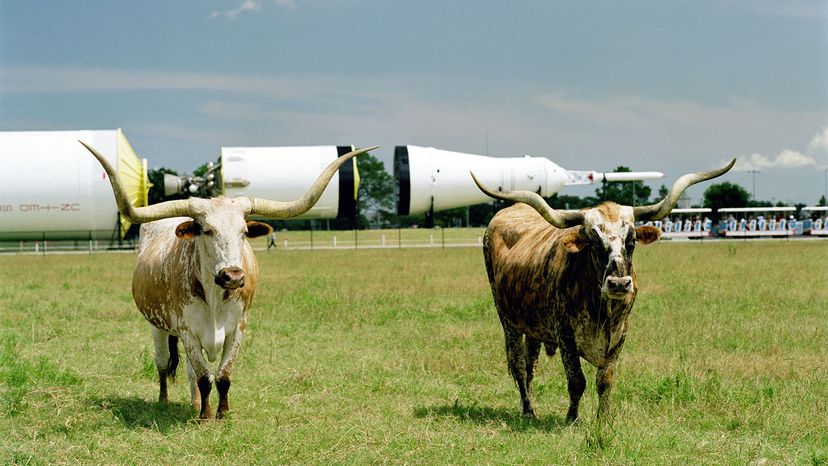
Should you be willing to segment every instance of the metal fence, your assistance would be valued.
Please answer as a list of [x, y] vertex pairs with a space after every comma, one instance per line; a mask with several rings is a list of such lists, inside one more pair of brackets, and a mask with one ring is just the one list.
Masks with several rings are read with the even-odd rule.
[[[486, 228], [402, 228], [398, 229], [275, 231], [275, 241], [271, 242], [271, 238], [266, 236], [249, 240], [255, 250], [267, 250], [273, 248], [291, 250], [333, 250], [391, 248], [424, 248], [477, 247], [482, 246], [482, 238]], [[137, 241], [84, 240], [0, 240], [0, 253], [38, 254], [61, 253], [91, 253], [105, 251], [133, 251], [137, 245]]]
[[[341, 230], [283, 231], [276, 231], [275, 247], [283, 249], [305, 250], [320, 249], [360, 249], [383, 248], [426, 248], [469, 247], [482, 246], [482, 238], [486, 228], [435, 228], [431, 229], [417, 228], [399, 229]], [[272, 247], [270, 239], [265, 237], [250, 241], [255, 249], [266, 249]]]

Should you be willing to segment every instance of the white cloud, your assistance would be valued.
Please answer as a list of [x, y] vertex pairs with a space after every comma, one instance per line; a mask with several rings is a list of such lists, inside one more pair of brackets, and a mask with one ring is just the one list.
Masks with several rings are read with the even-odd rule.
[[737, 162], [733, 169], [736, 171], [744, 171], [777, 168], [797, 168], [816, 165], [816, 161], [813, 157], [791, 150], [785, 150], [773, 158], [760, 154], [753, 154], [749, 156], [741, 157], [737, 157]]
[[808, 149], [812, 154], [817, 152], [824, 151], [828, 152], [828, 126], [819, 133], [814, 136], [809, 144]]
[[789, 150], [784, 150], [775, 158], [776, 166], [788, 168], [796, 168], [816, 165], [816, 161], [814, 157], [800, 153], [800, 152]]
[[[212, 11], [209, 18], [217, 18], [222, 17], [232, 19], [236, 18], [243, 13], [247, 13], [258, 12], [262, 10], [262, 0], [244, 0], [237, 7], [226, 11]], [[296, 0], [275, 0], [275, 4], [282, 8], [295, 9], [298, 7]]]
[[[211, 18], [223, 17], [231, 19], [234, 19], [244, 12], [256, 12], [261, 10], [261, 0], [244, 0], [237, 7], [226, 11], [213, 11], [210, 15]], [[286, 0], [288, 1], [290, 4], [290, 0]]]
[[825, 151], [828, 147], [828, 127], [827, 127], [813, 137], [805, 153], [788, 149], [783, 150], [779, 154], [772, 158], [761, 154], [755, 153], [749, 156], [738, 157], [734, 170], [739, 171], [780, 168], [792, 168], [815, 167], [820, 166], [819, 157], [824, 159], [827, 157], [820, 156], [820, 152]]

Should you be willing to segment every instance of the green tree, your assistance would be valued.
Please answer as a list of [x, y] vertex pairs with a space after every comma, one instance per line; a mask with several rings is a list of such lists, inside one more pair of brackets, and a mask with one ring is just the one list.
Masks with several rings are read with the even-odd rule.
[[[773, 207], [774, 205], [773, 203], [769, 201], [759, 200], [750, 199], [745, 206], [750, 207]], [[780, 202], [778, 206], [785, 206], [783, 205], [785, 204]]]
[[446, 228], [464, 226], [466, 225], [466, 219], [468, 211], [468, 207], [459, 207], [457, 208], [449, 209], [437, 212], [434, 213], [434, 225]]
[[208, 163], [204, 163], [198, 167], [193, 171], [193, 176], [195, 176], [199, 177], [204, 176], [207, 172], [209, 168]]
[[[616, 182], [608, 182], [603, 184], [601, 188], [596, 188], [596, 197], [605, 201], [612, 201], [619, 204], [633, 206], [647, 204], [651, 193], [651, 188], [645, 185], [643, 181], [637, 180], [638, 181]], [[630, 168], [625, 166], [618, 166], [613, 172], [631, 172]]]
[[724, 182], [711, 185], [706, 189], [703, 196], [704, 200], [704, 206], [716, 210], [725, 207], [743, 207], [747, 206], [750, 200], [750, 194], [743, 188], [736, 184], [728, 182]]
[[825, 195], [822, 195], [819, 200], [818, 205], [819, 206], [824, 206], [828, 205], [828, 202], [826, 202], [826, 198]]
[[483, 226], [487, 226], [496, 212], [495, 206], [495, 202], [486, 202], [486, 203], [474, 205], [469, 207], [469, 226], [473, 226], [478, 227]]
[[390, 224], [394, 216], [394, 201], [393, 197], [394, 183], [392, 176], [386, 171], [383, 163], [371, 154], [366, 153], [357, 157], [357, 166], [360, 178], [360, 183], [357, 202], [360, 226], [365, 227], [371, 223]]
[[600, 203], [599, 199], [588, 196], [583, 198], [576, 196], [557, 193], [545, 199], [549, 206], [555, 209], [561, 209], [576, 210], [584, 208], [594, 207]]

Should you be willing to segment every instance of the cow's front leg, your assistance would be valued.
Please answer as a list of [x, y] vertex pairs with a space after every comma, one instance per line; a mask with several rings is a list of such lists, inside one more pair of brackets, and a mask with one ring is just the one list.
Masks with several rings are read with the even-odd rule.
[[[210, 406], [209, 397], [212, 388], [213, 376], [210, 372], [207, 362], [204, 357], [200, 343], [191, 335], [186, 332], [182, 332], [181, 337], [184, 347], [187, 353], [189, 365], [188, 371], [192, 371], [190, 375], [200, 396], [200, 419], [204, 420], [212, 417], [212, 411]], [[191, 384], [191, 393], [195, 394], [195, 390], [192, 390]]]
[[606, 366], [598, 368], [596, 375], [596, 385], [598, 397], [598, 402], [597, 417], [600, 424], [604, 426], [610, 419], [610, 414], [609, 397], [612, 386], [613, 380], [615, 361], [611, 361]]
[[219, 403], [216, 418], [221, 419], [225, 416], [229, 409], [229, 405], [228, 394], [231, 383], [231, 372], [240, 347], [243, 336], [243, 331], [238, 326], [232, 335], [227, 335], [224, 342], [222, 358], [220, 362], [217, 374], [216, 385], [219, 396]]
[[599, 400], [598, 401], [597, 418], [600, 424], [604, 425], [611, 421], [609, 398], [613, 383], [614, 371], [620, 352], [623, 347], [625, 341], [626, 333], [623, 333], [618, 342], [608, 353], [606, 357], [606, 363], [603, 367], [599, 367], [596, 374], [596, 388]]
[[566, 373], [568, 390], [570, 399], [570, 405], [567, 413], [566, 420], [570, 424], [578, 419], [578, 412], [579, 402], [586, 386], [586, 381], [581, 367], [580, 358], [574, 340], [562, 338], [559, 345], [562, 362]]

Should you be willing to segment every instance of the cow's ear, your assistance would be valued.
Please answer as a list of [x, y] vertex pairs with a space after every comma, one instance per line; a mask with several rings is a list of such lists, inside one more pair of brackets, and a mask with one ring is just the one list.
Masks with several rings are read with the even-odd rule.
[[570, 253], [578, 253], [586, 246], [589, 241], [583, 227], [579, 227], [562, 238], [562, 243], [566, 251]]
[[175, 233], [178, 238], [182, 238], [187, 239], [195, 237], [201, 233], [201, 227], [196, 221], [190, 220], [191, 221], [186, 221], [180, 224], [176, 227]]
[[270, 225], [264, 223], [253, 221], [248, 221], [247, 226], [248, 230], [247, 237], [254, 238], [264, 236], [269, 234], [273, 231]]
[[658, 240], [661, 238], [661, 230], [655, 227], [651, 226], [641, 226], [636, 228], [636, 242], [643, 244], [648, 244]]

